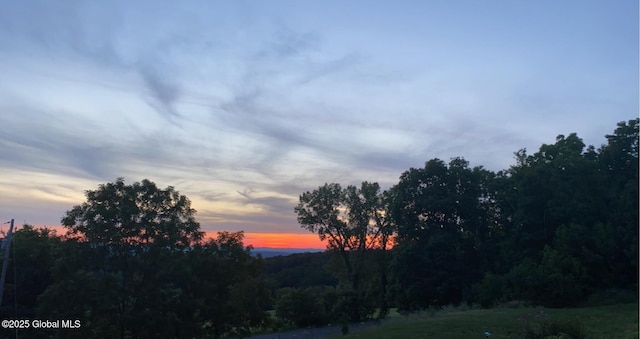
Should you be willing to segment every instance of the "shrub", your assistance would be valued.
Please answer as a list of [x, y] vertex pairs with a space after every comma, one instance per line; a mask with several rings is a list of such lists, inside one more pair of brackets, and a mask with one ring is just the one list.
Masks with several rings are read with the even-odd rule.
[[543, 251], [543, 256], [539, 262], [528, 259], [513, 267], [507, 275], [509, 285], [507, 291], [507, 297], [530, 301], [537, 305], [556, 308], [579, 305], [587, 296], [589, 291], [586, 270], [578, 259], [547, 246]]
[[562, 321], [550, 319], [548, 317], [542, 310], [534, 314], [529, 314], [522, 316], [518, 319], [522, 328], [523, 338], [528, 339], [551, 339], [555, 338], [570, 339], [583, 339], [587, 337], [583, 324], [576, 320], [566, 321]]
[[585, 299], [588, 294], [588, 290], [586, 282], [586, 271], [580, 261], [573, 257], [560, 252], [549, 247], [544, 247], [542, 263], [541, 263], [538, 274], [542, 279], [543, 283], [540, 287], [536, 296], [535, 301], [547, 307], [558, 307], [575, 306]]
[[276, 314], [279, 318], [287, 320], [291, 322], [297, 327], [304, 327], [322, 325], [326, 322], [324, 310], [321, 304], [309, 289], [288, 288], [281, 290], [281, 294], [276, 303]]
[[507, 299], [507, 291], [508, 283], [504, 276], [487, 273], [479, 284], [474, 285], [473, 290], [473, 300], [471, 301], [478, 302], [484, 308], [490, 308], [494, 306], [498, 303], [503, 302]]
[[587, 302], [584, 304], [587, 306], [596, 306], [611, 305], [638, 302], [638, 296], [636, 292], [628, 290], [618, 289], [608, 289], [606, 290], [599, 291], [590, 295]]

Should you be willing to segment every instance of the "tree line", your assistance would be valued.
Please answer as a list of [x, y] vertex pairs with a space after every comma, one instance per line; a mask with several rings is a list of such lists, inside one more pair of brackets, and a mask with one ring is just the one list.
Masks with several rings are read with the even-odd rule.
[[220, 232], [215, 239], [205, 239], [188, 198], [169, 187], [161, 189], [147, 179], [127, 186], [121, 178], [86, 192], [86, 202], [67, 211], [61, 222], [68, 232], [62, 236], [55, 235], [51, 230], [25, 225], [13, 235], [16, 254], [12, 260], [1, 310], [4, 319], [79, 319], [82, 327], [73, 330], [23, 329], [21, 336], [49, 338], [192, 338], [205, 337], [217, 338], [227, 335], [241, 336], [249, 333], [251, 328], [262, 324], [267, 318], [266, 310], [270, 299], [261, 277], [263, 261], [251, 255], [251, 248], [243, 246], [243, 233]]
[[411, 168], [402, 173], [397, 184], [384, 191], [374, 182], [343, 186], [332, 182], [301, 194], [294, 211], [301, 226], [327, 242], [327, 252], [262, 260], [243, 244], [243, 232], [222, 232], [214, 239], [205, 239], [189, 199], [170, 186], [163, 190], [147, 180], [127, 185], [122, 178], [85, 192], [86, 201], [66, 212], [62, 220], [66, 235], [26, 225], [14, 233], [15, 245], [0, 311], [3, 319], [80, 319], [81, 329], [48, 331], [29, 330], [28, 337], [51, 337], [178, 338], [244, 336], [258, 329], [335, 324], [385, 317], [392, 307], [404, 312], [461, 303], [478, 304], [489, 307], [517, 299], [554, 308], [581, 304], [591, 296], [608, 291], [638, 291], [638, 119], [620, 122], [601, 147], [586, 146], [576, 134], [559, 135], [553, 144], [544, 144], [532, 155], [524, 149], [515, 152], [516, 164], [499, 172], [471, 166], [464, 158], [429, 159], [422, 168]]
[[595, 294], [624, 292], [636, 295], [638, 285], [638, 119], [619, 123], [602, 147], [587, 146], [576, 134], [558, 136], [554, 144], [543, 144], [537, 152], [529, 154], [525, 148], [515, 152], [516, 164], [505, 170], [494, 172], [480, 166], [472, 167], [462, 158], [454, 158], [447, 162], [432, 158], [421, 168], [411, 168], [402, 174], [398, 183], [384, 192], [376, 183], [363, 182], [360, 186], [342, 187], [335, 182], [301, 194], [296, 211], [301, 226], [328, 241], [328, 250], [336, 256], [331, 270], [339, 280], [338, 289], [344, 306], [333, 310], [334, 320], [339, 314], [351, 321], [385, 316], [391, 305], [405, 312], [466, 302], [486, 307], [517, 300], [550, 307], [578, 306]]

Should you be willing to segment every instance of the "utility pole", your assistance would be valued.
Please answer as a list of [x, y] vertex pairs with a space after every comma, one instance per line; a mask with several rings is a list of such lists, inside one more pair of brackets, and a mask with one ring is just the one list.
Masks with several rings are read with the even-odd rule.
[[1, 306], [3, 296], [4, 288], [6, 277], [7, 268], [8, 266], [9, 252], [14, 224], [14, 219], [11, 218], [9, 231], [5, 239], [3, 239], [4, 246], [3, 251], [4, 255], [2, 268], [2, 272], [0, 280], [0, 304]]

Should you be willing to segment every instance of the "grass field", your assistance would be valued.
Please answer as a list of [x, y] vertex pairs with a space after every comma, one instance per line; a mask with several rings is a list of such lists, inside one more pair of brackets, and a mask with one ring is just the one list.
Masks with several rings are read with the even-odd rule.
[[446, 310], [435, 312], [426, 312], [404, 316], [392, 313], [390, 318], [378, 327], [353, 332], [344, 336], [337, 336], [333, 338], [409, 338], [485, 338], [485, 332], [490, 332], [490, 338], [523, 338], [522, 328], [525, 321], [522, 317], [526, 315], [530, 324], [534, 326], [541, 321], [536, 316], [563, 322], [568, 321], [578, 321], [583, 325], [588, 338], [639, 338], [638, 303], [606, 306], [564, 309], [526, 308], [501, 308], [485, 310], [470, 310], [466, 311]]

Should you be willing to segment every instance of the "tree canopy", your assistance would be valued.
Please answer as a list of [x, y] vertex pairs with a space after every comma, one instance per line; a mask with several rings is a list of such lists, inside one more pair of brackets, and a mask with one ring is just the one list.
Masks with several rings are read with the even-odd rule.
[[[82, 319], [82, 328], [72, 332], [59, 333], [66, 337], [163, 338], [190, 338], [210, 335], [217, 338], [230, 333], [242, 334], [266, 320], [265, 306], [269, 301], [268, 291], [262, 281], [262, 258], [251, 256], [251, 247], [243, 247], [243, 233], [220, 232], [216, 239], [205, 240], [188, 198], [180, 194], [171, 187], [160, 189], [151, 181], [145, 180], [128, 185], [120, 178], [113, 183], [103, 184], [96, 190], [86, 192], [87, 201], [69, 210], [63, 218], [62, 223], [68, 231], [66, 236], [54, 244], [57, 257], [46, 272], [49, 284], [45, 287], [33, 286], [39, 292], [38, 316], [56, 319]], [[29, 226], [17, 232], [19, 239], [37, 236]]]
[[[298, 216], [298, 220], [302, 227], [317, 234], [321, 240], [327, 240], [329, 250], [336, 252], [341, 259], [339, 269], [334, 271], [348, 289], [344, 289], [350, 310], [343, 310], [351, 320], [356, 321], [369, 316], [373, 311], [375, 303], [365, 300], [366, 289], [365, 280], [371, 278], [371, 273], [367, 276], [365, 272], [377, 272], [380, 278], [376, 288], [379, 295], [379, 306], [386, 312], [386, 261], [385, 254], [393, 229], [387, 216], [386, 192], [382, 192], [378, 183], [361, 182], [360, 188], [349, 184], [345, 189], [338, 183], [326, 184], [313, 191], [303, 193], [300, 197], [299, 203], [294, 209]], [[372, 271], [371, 262], [373, 254], [368, 255], [373, 249], [383, 253], [377, 260]]]
[[[327, 241], [327, 252], [264, 260], [243, 244], [244, 232], [220, 232], [215, 239], [205, 239], [189, 199], [170, 186], [163, 189], [147, 179], [127, 185], [122, 177], [85, 192], [86, 201], [66, 212], [62, 219], [66, 235], [26, 225], [15, 231], [1, 312], [2, 318], [81, 319], [82, 327], [73, 331], [30, 329], [29, 337], [187, 338], [244, 336], [256, 329], [334, 324], [385, 316], [390, 306], [404, 312], [465, 302], [488, 307], [516, 299], [551, 307], [575, 306], [589, 301], [632, 296], [637, 301], [638, 277], [638, 162], [639, 118], [619, 123], [601, 147], [587, 146], [577, 134], [558, 135], [553, 144], [543, 144], [535, 153], [522, 149], [515, 152], [515, 165], [496, 173], [455, 156], [447, 162], [437, 158], [426, 161], [423, 167], [406, 169], [396, 184], [383, 191], [378, 183], [365, 181], [358, 185], [327, 184], [301, 194], [293, 210], [301, 227]], [[275, 310], [274, 317], [265, 311]]]

